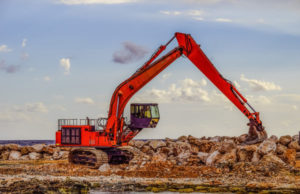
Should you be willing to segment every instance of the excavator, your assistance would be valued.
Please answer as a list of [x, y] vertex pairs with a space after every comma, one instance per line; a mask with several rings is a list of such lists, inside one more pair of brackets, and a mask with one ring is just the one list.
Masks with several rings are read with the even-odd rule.
[[[182, 55], [187, 57], [234, 105], [249, 119], [249, 131], [246, 140], [243, 144], [254, 144], [262, 141], [268, 137], [258, 113], [247, 101], [237, 89], [232, 82], [222, 76], [197, 44], [190, 34], [186, 34], [177, 32], [165, 45], [161, 45], [153, 54], [148, 61], [143, 64], [139, 69], [117, 87], [112, 95], [107, 118], [91, 119], [58, 119], [58, 129], [56, 133], [56, 145], [73, 147], [69, 154], [69, 163], [88, 165], [92, 168], [96, 168], [105, 163], [110, 163], [114, 164], [127, 163], [135, 157], [138, 151], [128, 146], [129, 141], [133, 139], [143, 128], [155, 128], [160, 119], [158, 104], [154, 103], [134, 103], [130, 105], [130, 122], [127, 121], [123, 114], [126, 105], [133, 95], [137, 92]], [[179, 45], [163, 56], [157, 59], [157, 58], [175, 38]]]

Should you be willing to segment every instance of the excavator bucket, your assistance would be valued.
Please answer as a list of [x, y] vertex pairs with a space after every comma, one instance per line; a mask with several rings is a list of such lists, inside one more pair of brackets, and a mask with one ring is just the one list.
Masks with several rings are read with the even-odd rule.
[[251, 122], [247, 124], [249, 127], [248, 135], [245, 141], [245, 142], [242, 143], [245, 145], [249, 145], [263, 142], [268, 137], [266, 132], [263, 126], [258, 127], [256, 123], [252, 121], [249, 121]]
[[155, 128], [158, 122], [160, 117], [159, 113], [158, 104], [133, 103], [135, 104], [131, 104], [131, 122], [130, 127], [133, 128], [137, 129], [146, 128]]

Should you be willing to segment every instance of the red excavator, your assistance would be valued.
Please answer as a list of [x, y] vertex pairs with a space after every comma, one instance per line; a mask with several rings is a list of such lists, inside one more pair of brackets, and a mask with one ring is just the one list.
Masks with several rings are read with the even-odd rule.
[[[87, 118], [79, 120], [75, 119], [58, 119], [58, 130], [56, 133], [56, 145], [61, 146], [69, 146], [73, 147], [69, 155], [69, 161], [72, 163], [88, 165], [95, 168], [99, 167], [102, 163], [128, 163], [135, 155], [137, 151], [126, 145], [144, 128], [155, 128], [160, 118], [159, 113], [158, 105], [153, 103], [135, 103], [130, 105], [130, 122], [126, 122], [123, 116], [124, 109], [131, 97], [173, 62], [182, 55], [184, 55], [222, 92], [249, 120], [249, 132], [245, 144], [252, 144], [260, 142], [267, 138], [267, 136], [258, 113], [253, 108], [230, 81], [224, 78], [206, 56], [199, 46], [189, 34], [179, 33], [175, 33], [174, 37], [164, 45], [160, 46], [147, 62], [141, 67], [130, 77], [119, 85], [115, 90], [112, 96], [109, 109], [108, 118], [92, 119]], [[155, 60], [176, 37], [179, 46], [175, 48], [159, 59]]]

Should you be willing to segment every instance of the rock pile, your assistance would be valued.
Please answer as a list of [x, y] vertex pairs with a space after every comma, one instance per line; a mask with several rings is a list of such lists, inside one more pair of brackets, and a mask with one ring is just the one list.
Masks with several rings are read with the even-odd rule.
[[151, 140], [145, 141], [135, 140], [131, 141], [129, 145], [140, 150], [144, 155], [139, 156], [141, 163], [145, 164], [145, 157], [150, 158], [148, 163], [157, 163], [168, 162], [175, 165], [184, 166], [203, 165], [219, 167], [220, 166], [231, 166], [238, 162], [248, 162], [253, 163], [264, 162], [275, 163], [278, 165], [288, 165], [293, 166], [295, 163], [296, 152], [300, 152], [300, 147], [298, 143], [298, 135], [292, 136], [288, 135], [280, 137], [279, 140], [276, 136], [272, 136], [261, 143], [250, 145], [242, 145], [246, 135], [242, 135], [239, 137], [207, 137], [198, 138], [191, 136], [182, 136], [174, 140], [167, 138], [163, 140]]
[[69, 149], [71, 148], [60, 148], [53, 145], [38, 144], [31, 146], [20, 146], [16, 144], [7, 144], [5, 145], [0, 145], [0, 159], [3, 160], [36, 160], [43, 159], [52, 160], [67, 159], [68, 157]]
[[[261, 143], [250, 145], [243, 145], [246, 135], [242, 135], [238, 137], [222, 137], [218, 136], [205, 138], [207, 137], [198, 138], [191, 136], [182, 136], [177, 139], [151, 140], [145, 141], [137, 140], [133, 140], [128, 144], [138, 150], [139, 156], [134, 158], [136, 159], [130, 163], [129, 168], [132, 169], [139, 167], [147, 166], [147, 164], [163, 163], [167, 163], [171, 165], [182, 166], [193, 166], [230, 167], [239, 162], [253, 163], [264, 162], [273, 163], [279, 165], [288, 165], [292, 166], [295, 164], [296, 152], [300, 152], [300, 147], [298, 143], [299, 138], [297, 135], [293, 136], [286, 135], [279, 138], [272, 136]], [[54, 145], [37, 144], [32, 146], [20, 146], [16, 144], [9, 144], [5, 145], [0, 145], [0, 160], [37, 160], [41, 159], [52, 160], [67, 159], [70, 148], [57, 147]], [[103, 170], [107, 169], [103, 167]]]

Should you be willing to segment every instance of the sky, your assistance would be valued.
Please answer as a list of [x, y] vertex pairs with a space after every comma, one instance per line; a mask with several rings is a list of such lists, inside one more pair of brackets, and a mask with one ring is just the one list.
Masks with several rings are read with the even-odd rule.
[[[107, 117], [111, 95], [117, 86], [135, 72], [152, 54], [160, 45], [165, 44], [176, 32], [189, 33], [224, 77], [232, 81], [239, 90], [260, 115], [263, 123], [269, 135], [297, 134], [300, 129], [300, 13], [300, 2], [296, 0], [180, 0], [25, 0], [0, 0], [0, 139], [54, 139], [57, 128], [57, 119], [66, 118], [92, 118]], [[187, 58], [181, 57], [160, 74], [132, 98], [129, 103], [139, 102], [154, 102], [159, 104], [161, 118], [156, 129], [145, 129], [135, 138], [176, 138], [182, 135], [192, 135], [197, 137], [222, 135], [237, 136], [247, 132], [247, 118], [232, 104], [218, 90]], [[167, 50], [175, 48], [178, 44], [174, 40]], [[128, 104], [123, 115], [129, 117]]]

